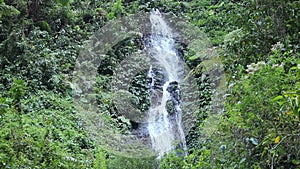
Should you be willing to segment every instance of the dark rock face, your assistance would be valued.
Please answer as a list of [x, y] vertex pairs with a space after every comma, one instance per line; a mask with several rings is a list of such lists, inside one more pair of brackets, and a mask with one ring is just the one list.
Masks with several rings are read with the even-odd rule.
[[174, 81], [172, 82], [170, 82], [168, 87], [167, 90], [169, 93], [171, 97], [168, 101], [166, 107], [167, 105], [167, 110], [170, 115], [171, 115], [177, 112], [178, 106], [180, 106], [181, 100], [181, 98], [179, 86], [178, 82]]
[[[163, 84], [164, 84], [166, 80], [165, 78], [165, 74], [162, 70], [155, 68], [153, 68], [151, 74], [152, 77], [147, 77], [146, 81], [147, 81], [149, 88], [152, 88], [154, 90], [161, 90], [162, 92], [163, 88]], [[152, 87], [152, 83], [154, 84]]]
[[174, 81], [172, 82], [170, 82], [168, 87], [167, 90], [170, 94], [172, 98], [172, 102], [173, 100], [176, 104], [177, 105], [181, 104], [180, 103], [181, 98], [179, 86], [178, 82]]
[[147, 128], [147, 124], [145, 123], [139, 123], [141, 124], [136, 124], [137, 126], [137, 128], [133, 128], [131, 131], [131, 133], [137, 137], [143, 144], [148, 145], [149, 145], [150, 148], [151, 143], [151, 139]]
[[168, 100], [166, 104], [166, 108], [167, 112], [171, 115], [175, 113], [175, 107], [174, 109], [175, 106], [173, 101], [172, 100]]
[[[181, 113], [180, 105], [181, 103], [181, 94], [179, 85], [177, 81], [173, 81], [168, 83], [167, 92], [168, 92], [170, 97], [169, 98], [166, 104], [166, 109], [169, 114], [168, 117], [172, 125], [171, 124], [171, 129], [175, 133], [179, 133], [179, 131], [177, 131], [179, 127], [177, 122], [179, 114]], [[146, 83], [148, 84], [148, 88], [150, 92], [150, 94], [151, 106], [155, 107], [160, 105], [162, 100], [163, 91], [163, 87], [164, 85], [167, 81], [166, 76], [163, 70], [159, 69], [153, 68], [150, 73], [146, 78]], [[131, 122], [132, 126], [132, 131], [131, 129], [132, 134], [136, 136], [138, 138], [145, 144], [151, 146], [151, 140], [149, 132], [147, 129], [147, 122], [145, 123], [139, 123]], [[178, 142], [177, 148], [182, 148], [184, 143]], [[177, 135], [175, 136], [178, 138], [181, 136]]]
[[161, 100], [163, 93], [163, 86], [166, 81], [166, 76], [164, 72], [161, 69], [153, 68], [150, 73], [150, 77], [149, 75], [146, 80], [148, 85], [148, 88], [150, 92], [150, 98], [152, 106], [157, 106], [161, 104]]
[[[162, 70], [157, 68], [153, 68], [150, 73], [150, 76], [146, 76], [146, 82], [148, 89], [150, 93], [150, 98], [151, 106], [156, 106], [160, 104], [161, 104], [161, 100], [163, 93], [163, 86], [166, 81], [165, 78], [166, 77], [165, 74]], [[151, 146], [151, 140], [148, 129], [147, 128], [147, 122], [141, 123], [135, 122], [131, 122], [132, 130], [131, 128], [131, 133], [137, 137], [143, 144], [149, 145], [150, 148]]]
[[130, 123], [133, 130], [135, 130], [139, 127], [139, 123], [138, 123], [134, 121], [131, 121], [130, 119]]

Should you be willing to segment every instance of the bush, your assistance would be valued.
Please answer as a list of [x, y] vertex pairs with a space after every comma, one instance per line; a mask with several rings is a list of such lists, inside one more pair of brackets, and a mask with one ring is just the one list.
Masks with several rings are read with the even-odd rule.
[[[226, 115], [222, 121], [217, 132], [212, 137], [213, 142], [205, 144], [204, 150], [210, 150], [209, 154], [206, 153], [206, 157], [212, 158], [211, 167], [221, 166], [227, 168], [269, 168], [273, 167], [280, 168], [289, 168], [298, 166], [297, 156], [299, 156], [300, 151], [294, 151], [299, 149], [298, 142], [300, 138], [297, 129], [299, 125], [299, 119], [295, 116], [290, 115], [283, 111], [280, 106], [273, 101], [274, 98], [281, 94], [282, 91], [291, 89], [291, 84], [295, 84], [296, 80], [294, 73], [290, 72], [286, 73], [284, 68], [268, 65], [263, 66], [253, 74], [245, 74], [241, 80], [231, 85], [226, 110]], [[199, 152], [203, 155], [203, 150]]]
[[1, 128], [0, 133], [0, 164], [1, 168], [34, 168], [38, 167], [51, 168], [90, 168], [93, 162], [93, 155], [94, 148], [92, 142], [87, 137], [81, 128], [76, 122], [77, 120], [74, 113], [71, 102], [62, 97], [51, 92], [45, 92], [41, 91], [34, 95], [24, 95], [25, 84], [20, 80], [15, 80], [10, 91], [10, 97], [0, 98], [1, 111], [0, 118], [0, 124]]

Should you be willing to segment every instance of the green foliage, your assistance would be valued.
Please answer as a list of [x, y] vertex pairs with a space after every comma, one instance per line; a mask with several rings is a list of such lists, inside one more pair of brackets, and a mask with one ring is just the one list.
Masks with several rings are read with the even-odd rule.
[[44, 30], [48, 32], [51, 32], [51, 28], [49, 24], [45, 21], [41, 21], [41, 22], [40, 26], [42, 30]]
[[116, 0], [115, 4], [114, 2], [111, 8], [109, 14], [108, 12], [108, 17], [109, 19], [120, 18], [125, 11], [122, 5], [122, 0]]
[[209, 77], [206, 74], [202, 68], [197, 67], [195, 73], [195, 79], [197, 83], [198, 91], [198, 95], [199, 99], [197, 105], [198, 103], [199, 111], [196, 117], [197, 118], [192, 129], [187, 133], [186, 140], [189, 151], [192, 152], [196, 149], [200, 147], [201, 143], [202, 144], [200, 139], [201, 135], [200, 133], [201, 127], [205, 119], [207, 118], [209, 110], [209, 106], [211, 102], [211, 85]]
[[[290, 115], [292, 114], [299, 118], [300, 120], [300, 105], [299, 101], [300, 97], [300, 83], [298, 82], [294, 85], [296, 89], [288, 91], [283, 91], [282, 94], [274, 98], [273, 101], [277, 101], [279, 105], [280, 105], [282, 110], [286, 110], [287, 111], [286, 114]], [[298, 65], [293, 67], [289, 70], [294, 71], [295, 75], [297, 82], [300, 78], [300, 72], [299, 63]]]
[[3, 3], [3, 0], [2, 1], [2, 3], [0, 0], [0, 17], [2, 20], [2, 17], [8, 17], [15, 16], [20, 14], [20, 11], [19, 11], [15, 8], [12, 6], [6, 5], [4, 1]]
[[[91, 142], [76, 123], [76, 119], [71, 102], [60, 96], [50, 92], [46, 93], [41, 91], [35, 95], [27, 96], [26, 100], [22, 99], [22, 114], [18, 113], [14, 107], [2, 109], [1, 117], [0, 146], [1, 151], [0, 158], [0, 164], [1, 168], [33, 168], [37, 167], [48, 168], [74, 168], [91, 167], [92, 159], [88, 157], [90, 153], [93, 153], [93, 146]], [[9, 104], [9, 100], [19, 98], [22, 91], [23, 85], [21, 80], [15, 80], [10, 92], [11, 97], [5, 99], [1, 98], [4, 103]]]
[[163, 169], [179, 169], [183, 168], [183, 157], [179, 157], [175, 152], [173, 152], [169, 153], [170, 154], [164, 156], [160, 162], [160, 168]]
[[63, 6], [67, 6], [71, 4], [69, 3], [72, 3], [72, 0], [57, 0], [55, 1]]
[[104, 156], [105, 153], [103, 151], [99, 150], [98, 149], [99, 153], [98, 151], [97, 156], [95, 160], [93, 168], [94, 167], [96, 169], [107, 169], [106, 164], [106, 160]]
[[[241, 80], [233, 83], [230, 87], [225, 116], [221, 118], [216, 130], [212, 130], [209, 135], [204, 135], [206, 127], [208, 121], [204, 121], [203, 125], [199, 126], [199, 139], [201, 143], [185, 158], [180, 158], [170, 154], [162, 160], [161, 164], [163, 168], [168, 168], [168, 166], [172, 166], [180, 168], [269, 168], [273, 167], [278, 168], [291, 168], [299, 166], [298, 159], [299, 153], [299, 118], [288, 111], [290, 109], [295, 110], [296, 100], [295, 90], [292, 95], [284, 96], [277, 96], [283, 91], [288, 91], [292, 89], [291, 84], [297, 85], [297, 72], [293, 71], [286, 73], [283, 67], [277, 66], [265, 65], [252, 74], [245, 74]], [[278, 100], [280, 105], [276, 104]]]
[[[216, 150], [216, 149], [224, 144], [227, 147], [224, 153], [214, 154], [216, 161], [215, 165], [221, 164], [219, 165], [229, 168], [236, 166], [244, 168], [254, 168], [283, 167], [285, 168], [295, 166], [292, 161], [299, 155], [300, 151], [293, 151], [290, 147], [297, 148], [298, 146], [295, 141], [299, 139], [295, 125], [299, 124], [298, 119], [292, 117], [281, 111], [281, 108], [272, 101], [274, 97], [281, 93], [281, 91], [291, 88], [288, 84], [296, 82], [293, 74], [285, 74], [283, 67], [277, 67], [265, 66], [252, 75], [245, 75], [241, 81], [235, 84], [231, 91], [228, 101], [227, 108], [227, 115], [220, 127], [219, 132], [224, 134], [216, 134], [214, 138], [213, 137], [215, 145], [211, 147]], [[291, 132], [296, 135], [286, 140], [274, 151], [275, 147], [274, 143], [279, 143], [273, 140], [278, 136], [283, 136], [290, 135]], [[220, 140], [224, 143], [216, 143]], [[221, 136], [222, 139], [216, 138]]]
[[112, 155], [109, 159], [107, 163], [107, 168], [110, 169], [137, 169], [141, 168], [150, 169], [157, 168], [157, 163], [154, 157], [152, 158], [133, 158], [121, 156]]
[[234, 26], [234, 28], [230, 34], [226, 35], [224, 43], [224, 51], [225, 49], [224, 57], [225, 65], [228, 72], [232, 74], [239, 71], [240, 66], [244, 67], [250, 63], [261, 61], [268, 61], [268, 54], [273, 45], [278, 42], [282, 42], [286, 50], [290, 49], [299, 51], [298, 43], [299, 45], [299, 27], [295, 25], [295, 27], [291, 27], [290, 24], [298, 21], [299, 15], [299, 1], [293, 1], [273, 0], [271, 1], [260, 1], [262, 2], [251, 1], [253, 2], [243, 1], [235, 3], [231, 3], [235, 11], [224, 15], [229, 18], [226, 20]]
[[8, 95], [9, 93], [12, 100], [12, 104], [13, 104], [15, 109], [19, 112], [21, 111], [21, 100], [23, 97], [25, 93], [26, 87], [23, 80], [21, 80], [13, 79], [13, 82], [11, 87], [8, 93]]
[[[202, 78], [203, 72], [199, 65], [202, 61], [193, 55], [193, 51], [184, 51], [186, 63], [195, 73], [199, 94], [199, 110], [197, 121], [188, 135], [187, 140], [190, 154], [185, 157], [171, 153], [163, 158], [160, 163], [160, 168], [298, 168], [300, 164], [299, 158], [300, 154], [299, 118], [299, 54], [300, 4], [298, 0], [245, 1], [227, 0], [223, 1], [207, 0], [167, 1], [163, 0], [153, 1], [98, 1], [60, 0], [50, 1], [0, 0], [0, 152], [0, 168], [152, 168], [159, 167], [155, 159], [139, 159], [119, 156], [103, 150], [88, 138], [74, 110], [70, 95], [72, 91], [70, 86], [71, 76], [75, 61], [84, 41], [110, 19], [118, 18], [140, 11], [150, 11], [154, 8], [158, 8], [163, 12], [182, 17], [207, 34], [214, 46], [222, 47], [225, 67], [229, 80], [225, 115], [212, 124], [215, 129], [208, 135], [203, 131], [209, 123], [210, 83], [209, 79]], [[134, 53], [140, 46], [139, 37], [133, 37], [120, 42], [106, 55], [99, 70], [97, 93], [100, 111], [104, 114], [106, 120], [111, 123], [114, 129], [125, 133], [130, 131], [130, 122], [123, 116], [119, 116], [114, 110], [113, 95], [109, 89], [114, 70], [128, 54]], [[149, 106], [148, 95], [143, 73], [134, 76], [130, 89], [136, 108], [145, 112]]]
[[197, 1], [192, 1], [190, 4], [190, 8], [188, 14], [187, 14], [191, 23], [195, 25], [200, 28], [203, 32], [207, 33], [209, 37], [213, 44], [217, 46], [221, 45], [225, 35], [231, 30], [235, 28], [235, 25], [229, 23], [231, 23], [236, 17], [240, 17], [236, 15], [232, 17], [232, 12], [236, 12], [240, 10], [244, 10], [240, 6], [233, 4], [235, 3], [230, 3], [230, 1], [210, 1], [207, 0], [199, 2]]
[[[116, 68], [124, 61], [129, 54], [133, 54], [139, 50], [141, 43], [141, 38], [137, 36], [132, 36], [121, 41], [114, 45], [111, 50], [107, 52], [107, 55], [103, 56], [101, 62], [102, 66], [99, 66], [98, 70], [97, 83], [96, 89], [99, 108], [101, 112], [106, 118], [106, 122], [116, 129], [124, 133], [128, 133], [132, 126], [131, 125], [128, 118], [122, 115], [127, 113], [126, 107], [118, 107], [118, 104], [125, 106], [126, 101], [130, 101], [136, 110], [137, 116], [146, 111], [149, 107], [150, 102], [148, 98], [148, 91], [145, 77], [147, 72], [145, 71], [137, 73], [132, 71], [129, 77], [133, 77], [130, 82], [128, 91], [112, 91], [113, 86], [111, 85], [113, 78], [117, 76], [121, 79], [123, 78], [126, 79], [128, 75], [127, 72], [116, 72]], [[121, 74], [123, 73], [127, 75]]]
[[138, 74], [133, 78], [132, 83], [128, 91], [138, 98], [137, 102], [133, 105], [137, 108], [142, 112], [144, 112], [148, 110], [150, 106], [150, 101], [149, 97], [150, 95], [149, 90], [147, 86], [146, 80], [146, 76], [147, 72], [145, 71], [139, 74]]

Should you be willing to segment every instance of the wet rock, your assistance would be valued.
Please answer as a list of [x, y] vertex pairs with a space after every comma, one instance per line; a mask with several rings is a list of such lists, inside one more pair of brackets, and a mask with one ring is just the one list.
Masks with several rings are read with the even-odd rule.
[[137, 129], [139, 125], [140, 124], [134, 121], [129, 120], [131, 121], [130, 122], [132, 129]]
[[175, 113], [175, 107], [173, 106], [175, 106], [173, 101], [172, 100], [168, 100], [166, 104], [166, 109], [169, 114], [171, 114], [171, 115]]
[[150, 97], [151, 102], [152, 106], [157, 106], [161, 104], [161, 98], [163, 94], [162, 90], [155, 90], [153, 91], [152, 92], [152, 93]]
[[151, 145], [151, 141], [148, 129], [147, 128], [147, 124], [145, 123], [139, 123], [137, 128], [132, 128], [131, 133], [137, 137], [142, 143], [149, 146]]
[[179, 86], [178, 82], [174, 81], [172, 82], [170, 82], [168, 87], [167, 90], [170, 94], [172, 98], [172, 99], [175, 103], [175, 105], [179, 105], [181, 98]]
[[161, 90], [162, 92], [163, 88], [163, 84], [164, 84], [166, 80], [165, 78], [165, 74], [162, 70], [155, 68], [153, 68], [151, 72], [151, 77], [147, 77], [147, 79], [146, 80], [150, 88], [152, 88], [154, 90]]

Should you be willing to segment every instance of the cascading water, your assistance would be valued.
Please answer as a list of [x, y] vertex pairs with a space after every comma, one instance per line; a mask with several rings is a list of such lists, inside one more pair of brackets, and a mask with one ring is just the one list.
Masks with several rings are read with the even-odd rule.
[[179, 85], [183, 77], [184, 61], [177, 55], [175, 47], [175, 42], [173, 37], [172, 30], [166, 23], [161, 16], [160, 12], [157, 10], [153, 10], [150, 16], [151, 26], [151, 35], [148, 42], [148, 51], [153, 62], [152, 66], [150, 67], [147, 75], [151, 94], [151, 106], [148, 113], [148, 123], [147, 127], [150, 136], [152, 149], [153, 149], [159, 153], [158, 158], [175, 148], [179, 148], [185, 151], [187, 150], [184, 133], [182, 128], [181, 119], [181, 102]]
[[[200, 69], [203, 65], [208, 73], [200, 78], [205, 80], [207, 74], [212, 82], [212, 105], [211, 112], [217, 115], [208, 117], [210, 123], [206, 123], [207, 133], [201, 134], [209, 136], [213, 124], [218, 121], [217, 117], [223, 107], [225, 87], [226, 81], [221, 60], [208, 43], [208, 39], [203, 32], [189, 24], [175, 18], [170, 17], [170, 21], [176, 22], [176, 31], [182, 36], [177, 36], [163, 19], [158, 11], [153, 11], [150, 17], [151, 23], [149, 23], [148, 13], [141, 12], [110, 23], [99, 30], [90, 38], [89, 42], [76, 60], [71, 86], [74, 92], [73, 97], [76, 111], [88, 134], [104, 149], [110, 153], [133, 158], [153, 158], [154, 154], [147, 146], [150, 146], [159, 153], [159, 157], [173, 149], [178, 148], [187, 151], [184, 131], [187, 132], [197, 125], [198, 101], [198, 95], [197, 84], [193, 76], [194, 72], [185, 67], [179, 51], [174, 48], [184, 41], [184, 48], [195, 52], [194, 58], [203, 60]], [[94, 87], [99, 84], [99, 73], [110, 78], [100, 78], [106, 88], [100, 94]], [[111, 64], [107, 59], [116, 57], [112, 53], [119, 55]], [[148, 92], [144, 79], [148, 68], [147, 80]], [[111, 80], [111, 88], [107, 89], [107, 82]], [[115, 70], [111, 70], [115, 63], [119, 63]], [[134, 45], [133, 50], [123, 45]], [[152, 32], [149, 33], [150, 25], [152, 25]], [[126, 131], [130, 125], [131, 132]], [[183, 118], [184, 125], [180, 124]], [[99, 101], [104, 103], [99, 106]], [[108, 100], [111, 107], [108, 107]], [[102, 71], [98, 71], [103, 66]], [[111, 118], [106, 117], [111, 114]]]

